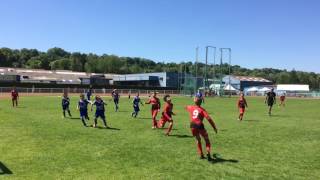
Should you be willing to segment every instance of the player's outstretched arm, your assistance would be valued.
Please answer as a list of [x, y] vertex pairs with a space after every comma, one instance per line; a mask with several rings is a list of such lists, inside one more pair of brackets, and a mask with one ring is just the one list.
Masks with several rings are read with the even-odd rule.
[[147, 102], [144, 103], [146, 104], [150, 104], [151, 102], [150, 98]]
[[210, 124], [214, 130], [216, 134], [217, 132], [218, 134], [218, 130], [215, 123], [211, 117], [209, 116], [208, 115], [207, 119]]

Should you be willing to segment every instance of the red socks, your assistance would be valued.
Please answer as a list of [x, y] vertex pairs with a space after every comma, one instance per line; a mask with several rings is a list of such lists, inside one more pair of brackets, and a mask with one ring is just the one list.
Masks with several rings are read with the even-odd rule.
[[166, 134], [169, 134], [171, 131], [173, 126], [173, 122], [172, 124], [171, 122], [169, 126]]
[[211, 151], [211, 146], [210, 142], [208, 143], [206, 143], [206, 150], [209, 155]]
[[154, 127], [158, 127], [156, 119], [153, 118], [152, 121], [153, 121], [153, 125]]
[[201, 142], [202, 141], [198, 141], [197, 143], [197, 147], [199, 155], [203, 155], [202, 147]]

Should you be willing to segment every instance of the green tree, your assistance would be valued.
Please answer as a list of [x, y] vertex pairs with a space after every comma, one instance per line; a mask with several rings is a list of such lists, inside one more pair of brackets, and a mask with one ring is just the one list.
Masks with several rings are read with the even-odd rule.
[[70, 55], [70, 53], [65, 51], [64, 49], [56, 47], [52, 48], [51, 48], [47, 50], [47, 55], [50, 61], [51, 61], [63, 58], [68, 58]]
[[87, 56], [86, 54], [82, 54], [78, 52], [74, 52], [76, 53], [72, 53], [71, 58], [71, 70], [76, 71], [85, 71], [85, 65], [87, 60]]
[[28, 68], [35, 69], [40, 69], [42, 67], [42, 63], [41, 60], [40, 60], [36, 58], [32, 58], [29, 60], [28, 61], [26, 64], [27, 69]]
[[57, 60], [51, 62], [50, 65], [51, 69], [54, 70], [70, 70], [71, 68], [71, 63], [70, 59], [64, 58]]

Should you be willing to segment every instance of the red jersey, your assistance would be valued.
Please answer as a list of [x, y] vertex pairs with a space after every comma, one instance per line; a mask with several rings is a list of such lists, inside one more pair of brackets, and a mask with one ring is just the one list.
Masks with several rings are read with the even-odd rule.
[[192, 126], [193, 124], [199, 126], [203, 126], [203, 119], [205, 118], [209, 118], [209, 114], [207, 113], [205, 109], [199, 106], [194, 105], [190, 105], [188, 106], [187, 107], [187, 111], [189, 112], [191, 125]]
[[160, 102], [159, 98], [155, 97], [151, 97], [153, 98], [150, 98], [148, 102], [145, 104], [151, 104], [151, 109], [154, 110], [160, 109]]
[[17, 98], [19, 96], [17, 91], [16, 90], [12, 90], [11, 93], [12, 98]]
[[247, 105], [246, 99], [245, 98], [241, 98], [239, 99], [237, 105], [238, 103], [238, 108], [245, 108]]
[[163, 115], [170, 119], [170, 118], [173, 113], [173, 104], [171, 103], [166, 103], [163, 110]]
[[280, 97], [280, 101], [284, 101], [285, 100], [285, 96], [283, 95], [281, 96]]

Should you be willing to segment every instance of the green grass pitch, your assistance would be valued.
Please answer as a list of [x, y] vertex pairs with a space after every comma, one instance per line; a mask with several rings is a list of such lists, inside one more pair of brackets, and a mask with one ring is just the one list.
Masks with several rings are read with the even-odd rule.
[[[130, 116], [132, 110], [131, 101], [127, 98], [120, 98], [120, 112], [115, 113], [113, 103], [109, 101], [110, 97], [103, 98], [108, 104], [106, 114], [108, 125], [116, 129], [103, 129], [85, 128], [79, 119], [62, 119], [61, 102], [61, 97], [22, 97], [20, 108], [12, 108], [9, 99], [0, 99], [0, 162], [13, 172], [10, 174], [0, 174], [0, 179], [146, 179], [268, 179], [320, 179], [320, 100], [288, 99], [286, 108], [274, 107], [274, 114], [271, 118], [267, 114], [267, 109], [262, 98], [247, 98], [249, 107], [242, 122], [237, 122], [236, 98], [207, 98], [204, 107], [214, 119], [220, 132], [215, 134], [209, 124], [205, 122], [212, 144], [213, 153], [219, 153], [223, 160], [213, 163], [198, 158], [195, 141], [191, 134], [189, 127], [189, 118], [183, 107], [192, 103], [192, 99], [188, 97], [173, 97], [174, 109], [174, 128], [170, 137], [164, 136], [164, 130], [151, 130], [150, 105], [142, 106], [140, 115], [136, 120]], [[79, 117], [76, 107], [77, 97], [72, 97], [71, 107], [73, 118]], [[90, 126], [94, 115], [90, 111]], [[102, 121], [98, 121], [98, 125], [102, 127]]]

